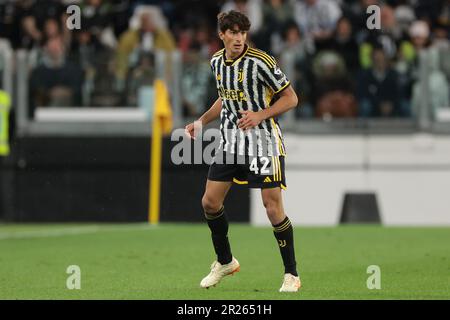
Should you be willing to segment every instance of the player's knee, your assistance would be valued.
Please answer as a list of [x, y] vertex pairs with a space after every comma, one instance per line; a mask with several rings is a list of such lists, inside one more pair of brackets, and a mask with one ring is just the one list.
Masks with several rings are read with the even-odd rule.
[[223, 204], [216, 200], [206, 195], [204, 195], [202, 199], [202, 206], [204, 211], [208, 213], [213, 213], [217, 212], [221, 209], [222, 205]]
[[269, 218], [276, 218], [280, 213], [280, 206], [278, 202], [274, 200], [269, 199], [264, 201], [263, 202], [264, 206], [266, 210], [267, 214]]

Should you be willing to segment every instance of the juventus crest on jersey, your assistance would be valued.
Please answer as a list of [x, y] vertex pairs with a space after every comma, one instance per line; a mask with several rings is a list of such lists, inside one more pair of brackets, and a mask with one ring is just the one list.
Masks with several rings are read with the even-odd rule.
[[270, 108], [272, 97], [289, 86], [289, 82], [285, 75], [278, 66], [274, 58], [263, 51], [246, 46], [241, 55], [232, 60], [227, 60], [223, 49], [214, 54], [211, 60], [211, 67], [215, 76], [218, 93], [222, 101], [221, 122], [220, 126], [221, 134], [219, 149], [230, 153], [236, 153], [240, 155], [257, 156], [272, 156], [285, 155], [285, 148], [282, 133], [277, 120], [272, 118], [263, 121], [258, 126], [245, 132], [238, 128], [237, 121], [242, 117], [238, 110], [250, 110], [256, 112], [266, 108]]

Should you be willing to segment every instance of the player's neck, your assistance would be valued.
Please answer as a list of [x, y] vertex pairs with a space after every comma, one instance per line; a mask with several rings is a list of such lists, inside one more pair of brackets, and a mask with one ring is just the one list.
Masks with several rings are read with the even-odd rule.
[[242, 50], [240, 52], [233, 54], [232, 54], [231, 50], [229, 50], [225, 49], [225, 56], [227, 60], [234, 60], [240, 56], [241, 56], [244, 51], [246, 50], [247, 46], [248, 45], [244, 45], [243, 47], [242, 45]]

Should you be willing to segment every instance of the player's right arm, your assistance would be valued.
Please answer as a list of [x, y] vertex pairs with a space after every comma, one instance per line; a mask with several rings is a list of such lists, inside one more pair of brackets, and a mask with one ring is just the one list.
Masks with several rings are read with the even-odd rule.
[[190, 138], [195, 139], [197, 132], [202, 126], [206, 125], [219, 117], [222, 107], [222, 99], [219, 97], [207, 111], [197, 120], [187, 125], [186, 125], [185, 129], [186, 133]]

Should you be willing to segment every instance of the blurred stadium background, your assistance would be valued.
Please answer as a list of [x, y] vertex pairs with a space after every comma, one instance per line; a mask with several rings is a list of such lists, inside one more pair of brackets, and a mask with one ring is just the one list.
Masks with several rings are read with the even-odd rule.
[[[179, 128], [199, 117], [218, 96], [209, 65], [210, 56], [222, 47], [216, 31], [216, 16], [220, 11], [235, 9], [248, 13], [252, 24], [248, 42], [276, 57], [299, 96], [299, 107], [279, 119], [287, 142], [287, 190], [284, 195], [286, 211], [295, 225], [332, 227], [344, 223], [371, 223], [387, 226], [450, 226], [450, 1], [442, 0], [335, 0], [230, 0], [224, 1], [26, 0], [0, 0], [0, 203], [0, 241], [14, 239], [16, 231], [40, 231], [19, 223], [147, 222], [149, 210], [150, 151], [156, 79], [162, 79], [169, 89], [173, 128]], [[174, 165], [169, 157], [175, 142], [168, 135], [163, 138], [161, 174], [160, 222], [203, 222], [201, 202], [208, 165]], [[226, 202], [230, 220], [256, 226], [269, 226], [258, 191], [235, 185]], [[81, 30], [68, 30], [66, 7], [76, 4], [81, 10]], [[379, 5], [381, 29], [368, 30], [366, 7]], [[444, 255], [445, 248], [429, 243], [439, 254]], [[447, 240], [442, 233], [436, 240], [441, 245]]]

